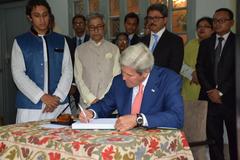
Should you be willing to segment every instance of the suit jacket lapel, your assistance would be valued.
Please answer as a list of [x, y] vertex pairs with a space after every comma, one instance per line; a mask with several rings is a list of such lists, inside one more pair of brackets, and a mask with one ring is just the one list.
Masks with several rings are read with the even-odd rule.
[[222, 51], [219, 63], [221, 60], [222, 59], [224, 59], [221, 57], [225, 56], [226, 53], [227, 55], [229, 48], [229, 46], [233, 45], [229, 43], [232, 43], [232, 38], [234, 37], [232, 32], [231, 31], [226, 41]]
[[128, 99], [127, 98], [126, 105], [127, 107], [125, 111], [127, 112], [124, 114], [128, 114], [131, 113], [132, 101], [132, 97], [133, 89], [132, 87], [126, 95]]
[[212, 66], [214, 66], [215, 60], [215, 46], [216, 40], [216, 36], [215, 34], [212, 38], [211, 36], [212, 40], [210, 42], [210, 46], [211, 52], [210, 50], [210, 55]]
[[165, 46], [165, 40], [169, 38], [167, 38], [168, 34], [168, 30], [166, 28], [165, 30], [158, 41], [158, 42], [154, 50], [153, 54], [157, 54], [158, 51], [159, 53], [159, 49], [157, 49], [160, 45], [163, 46]]
[[[157, 82], [158, 82], [160, 81], [156, 79], [159, 78], [157, 74], [156, 76], [156, 73], [154, 67], [150, 74], [148, 81], [144, 90], [144, 93], [142, 102], [140, 112], [143, 113], [147, 113], [150, 108], [148, 107], [152, 105], [152, 104], [156, 98], [155, 96], [157, 96], [158, 91]], [[142, 107], [143, 106], [145, 107]]]

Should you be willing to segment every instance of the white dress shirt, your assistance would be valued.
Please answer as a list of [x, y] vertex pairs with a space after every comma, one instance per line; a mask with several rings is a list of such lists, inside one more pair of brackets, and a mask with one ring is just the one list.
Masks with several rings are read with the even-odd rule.
[[[40, 35], [43, 40], [44, 62], [44, 69], [44, 90], [37, 86], [29, 77], [26, 73], [26, 68], [22, 52], [16, 40], [14, 40], [12, 51], [11, 67], [12, 71], [13, 79], [15, 83], [19, 90], [35, 104], [39, 102], [41, 98], [48, 90], [48, 86], [46, 85], [48, 81], [48, 76], [47, 51], [45, 39]], [[56, 89], [53, 95], [58, 96], [61, 102], [66, 98], [71, 85], [73, 74], [72, 64], [70, 54], [69, 48], [65, 39], [64, 52], [62, 66], [62, 75], [59, 81]], [[46, 105], [42, 104], [42, 109], [32, 109], [18, 108], [17, 111], [16, 122], [18, 123], [30, 121], [35, 121], [45, 119], [51, 119], [56, 117], [68, 104], [60, 105], [51, 113], [42, 113], [42, 112]], [[70, 108], [65, 111], [70, 113]]]
[[166, 29], [165, 27], [163, 28], [159, 31], [157, 33], [151, 32], [151, 37], [149, 45], [149, 49], [151, 50], [153, 46], [155, 40], [153, 34], [157, 34], [158, 36], [158, 40], [157, 40], [158, 42], [161, 37], [163, 33]]

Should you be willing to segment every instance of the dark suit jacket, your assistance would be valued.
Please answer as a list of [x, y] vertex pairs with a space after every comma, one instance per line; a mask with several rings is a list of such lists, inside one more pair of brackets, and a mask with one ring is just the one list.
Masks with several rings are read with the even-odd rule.
[[135, 34], [134, 35], [130, 42], [130, 45], [132, 45], [136, 44], [140, 42], [140, 38]]
[[[155, 65], [165, 67], [173, 70], [177, 73], [179, 73], [180, 72], [183, 61], [184, 50], [184, 46], [182, 38], [172, 33], [167, 30], [165, 30], [158, 42], [157, 46], [155, 48], [153, 53], [154, 57]], [[151, 36], [152, 35], [148, 35], [142, 38], [142, 42], [148, 47], [149, 47]]]
[[[172, 71], [168, 69], [164, 68], [154, 67], [151, 72], [147, 83], [145, 88], [141, 107], [140, 112], [145, 115], [148, 122], [148, 128], [157, 127], [167, 127], [182, 128], [183, 124], [183, 102], [182, 98], [180, 94], [181, 83], [181, 79], [179, 75]], [[97, 113], [98, 117], [110, 117], [111, 114], [116, 108], [120, 116], [124, 115], [131, 114], [132, 93], [133, 89], [127, 87], [123, 78], [121, 74], [114, 78], [112, 85], [109, 91], [102, 100], [95, 104], [89, 107]]]
[[[87, 34], [85, 34], [84, 41], [85, 42], [89, 40], [90, 38], [91, 37]], [[74, 48], [78, 47], [76, 46], [77, 42], [76, 43], [77, 39], [78, 38], [74, 37], [72, 39], [74, 43]]]
[[[233, 106], [231, 107], [235, 106], [235, 35], [231, 31], [222, 51], [220, 60], [218, 64], [218, 90], [223, 93], [222, 100], [223, 104], [228, 104], [228, 107]], [[203, 40], [200, 44], [199, 50], [196, 67], [197, 72], [201, 88], [199, 99], [207, 100], [210, 101], [208, 98], [206, 91], [216, 88], [216, 84], [214, 78], [214, 69], [215, 53], [215, 49], [216, 35], [214, 35], [207, 40]]]
[[[76, 43], [77, 39], [78, 38], [74, 37], [72, 39], [74, 45], [73, 46], [74, 52], [72, 55], [71, 53], [72, 62], [74, 65], [75, 58], [75, 50], [77, 46], [76, 47], [77, 41]], [[84, 41], [85, 42], [89, 40], [90, 38], [91, 37], [87, 34], [85, 34]]]

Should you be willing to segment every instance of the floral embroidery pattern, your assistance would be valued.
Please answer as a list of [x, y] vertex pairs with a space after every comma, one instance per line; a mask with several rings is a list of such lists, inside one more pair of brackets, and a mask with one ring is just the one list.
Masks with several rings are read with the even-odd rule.
[[192, 160], [192, 154], [185, 136], [184, 133], [179, 130], [143, 129], [135, 129], [123, 132], [118, 132], [114, 130], [73, 130], [69, 127], [56, 129], [42, 128], [42, 124], [50, 123], [47, 121], [42, 121], [38, 122], [31, 122], [27, 123], [3, 126], [0, 127], [0, 159], [6, 159], [10, 160], [21, 159], [55, 160], [81, 160], [85, 159], [96, 160], [113, 160], [124, 159], [128, 160], [143, 159], [158, 159], [165, 158], [181, 160]]

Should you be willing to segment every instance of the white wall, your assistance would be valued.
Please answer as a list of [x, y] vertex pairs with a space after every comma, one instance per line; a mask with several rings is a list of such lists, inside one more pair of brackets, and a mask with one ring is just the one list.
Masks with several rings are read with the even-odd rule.
[[56, 28], [58, 28], [62, 34], [68, 35], [69, 33], [69, 20], [68, 15], [69, 13], [68, 0], [47, 0], [52, 10], [53, 15], [54, 13], [55, 18]]

